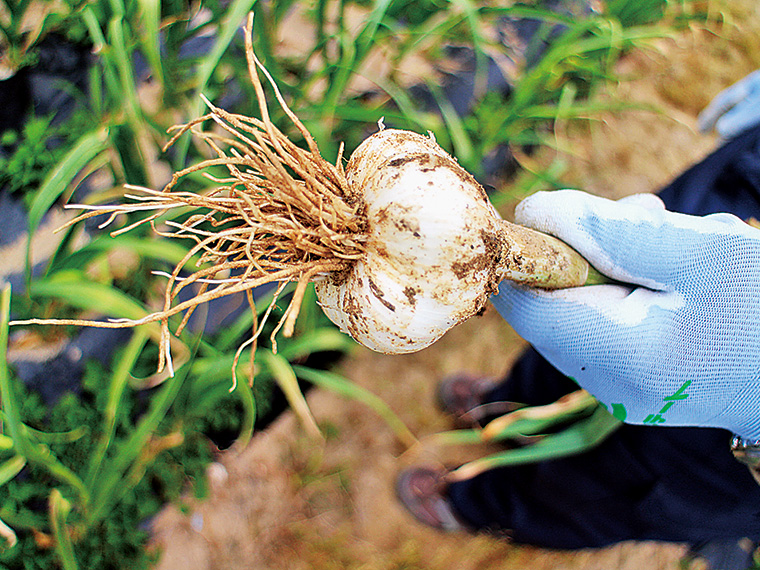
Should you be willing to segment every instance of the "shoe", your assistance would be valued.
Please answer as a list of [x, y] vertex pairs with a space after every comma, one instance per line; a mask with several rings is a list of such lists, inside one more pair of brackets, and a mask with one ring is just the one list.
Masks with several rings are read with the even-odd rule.
[[472, 428], [483, 427], [489, 420], [520, 408], [523, 404], [512, 402], [486, 402], [487, 397], [497, 387], [498, 382], [492, 378], [472, 375], [465, 373], [460, 373], [443, 378], [438, 386], [437, 397], [439, 408], [444, 412], [453, 416], [460, 427]]
[[455, 513], [453, 507], [445, 495], [446, 484], [444, 480], [445, 472], [427, 467], [413, 467], [400, 472], [396, 482], [396, 494], [402, 505], [420, 522], [428, 526], [442, 531], [451, 532], [467, 530]]
[[465, 373], [460, 373], [446, 377], [439, 382], [437, 394], [439, 406], [441, 410], [456, 417], [461, 417], [484, 403], [486, 395], [496, 387], [496, 382], [491, 378], [477, 376]]

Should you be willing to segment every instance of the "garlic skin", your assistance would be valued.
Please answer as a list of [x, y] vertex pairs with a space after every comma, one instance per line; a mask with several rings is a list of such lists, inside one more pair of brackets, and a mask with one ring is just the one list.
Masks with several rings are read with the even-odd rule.
[[[384, 129], [365, 140], [353, 153], [346, 167], [346, 177], [353, 194], [364, 201], [367, 233], [366, 255], [347, 272], [329, 276], [315, 284], [318, 300], [326, 315], [343, 331], [365, 346], [375, 351], [394, 354], [415, 352], [432, 344], [453, 326], [480, 312], [504, 277], [522, 281], [543, 269], [535, 261], [536, 251], [523, 256], [526, 245], [512, 235], [515, 226], [502, 221], [477, 181], [431, 139], [409, 131]], [[567, 246], [550, 237], [549, 254]], [[539, 257], [548, 253], [539, 244]], [[519, 227], [519, 233], [527, 232], [546, 237]]]

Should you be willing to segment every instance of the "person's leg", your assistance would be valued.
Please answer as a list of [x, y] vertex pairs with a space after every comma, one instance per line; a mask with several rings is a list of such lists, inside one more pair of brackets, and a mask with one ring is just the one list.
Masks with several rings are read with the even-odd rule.
[[718, 212], [730, 212], [745, 220], [750, 217], [760, 217], [760, 127], [755, 127], [726, 143], [706, 158], [683, 173], [658, 193], [670, 210], [695, 215], [705, 215]]
[[516, 542], [556, 548], [575, 548], [598, 547], [624, 540], [653, 539], [693, 543], [720, 538], [760, 537], [760, 489], [746, 468], [735, 461], [728, 449], [728, 434], [724, 431], [693, 428], [652, 428], [637, 426], [623, 426], [598, 447], [580, 455], [528, 465], [493, 469], [471, 480], [450, 484], [447, 495], [454, 512], [468, 527], [479, 530], [507, 531]]
[[[760, 489], [745, 467], [736, 462], [728, 449], [729, 433], [719, 430], [696, 428], [656, 428], [625, 425], [597, 448], [578, 456], [525, 466], [494, 469], [473, 479], [451, 484], [446, 493], [456, 515], [474, 529], [508, 530], [518, 542], [561, 548], [595, 547], [627, 539], [661, 539], [694, 543], [719, 538], [760, 537]], [[760, 215], [760, 128], [756, 128], [731, 141], [673, 181], [659, 193], [669, 209], [697, 215], [727, 211], [744, 218]], [[487, 401], [513, 400], [532, 405], [544, 404], [578, 388], [531, 349], [517, 364], [508, 378], [486, 397]]]

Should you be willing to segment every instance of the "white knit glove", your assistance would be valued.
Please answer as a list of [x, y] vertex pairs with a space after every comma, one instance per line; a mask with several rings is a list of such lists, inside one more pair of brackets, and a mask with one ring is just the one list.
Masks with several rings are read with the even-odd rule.
[[698, 118], [698, 127], [701, 132], [708, 132], [714, 128], [722, 138], [729, 139], [760, 123], [760, 69], [748, 75], [741, 80], [720, 92], [700, 114]]
[[519, 223], [556, 236], [575, 248], [600, 272], [624, 284], [591, 286], [555, 291], [528, 289], [504, 281], [492, 302], [506, 320], [554, 366], [596, 396], [616, 416], [630, 423], [657, 425], [720, 426], [748, 439], [760, 439], [760, 232], [729, 213], [697, 217], [667, 211], [655, 195], [636, 195], [615, 202], [578, 191], [539, 192], [520, 203], [515, 217]]

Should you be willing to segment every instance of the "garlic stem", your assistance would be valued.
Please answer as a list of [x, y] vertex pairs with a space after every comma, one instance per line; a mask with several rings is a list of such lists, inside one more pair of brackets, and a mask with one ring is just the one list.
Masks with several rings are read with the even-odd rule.
[[494, 221], [498, 231], [500, 251], [499, 256], [500, 260], [496, 269], [500, 280], [506, 279], [529, 286], [548, 289], [555, 289], [580, 286], [588, 283], [590, 265], [579, 253], [560, 240], [552, 236], [499, 219]]

